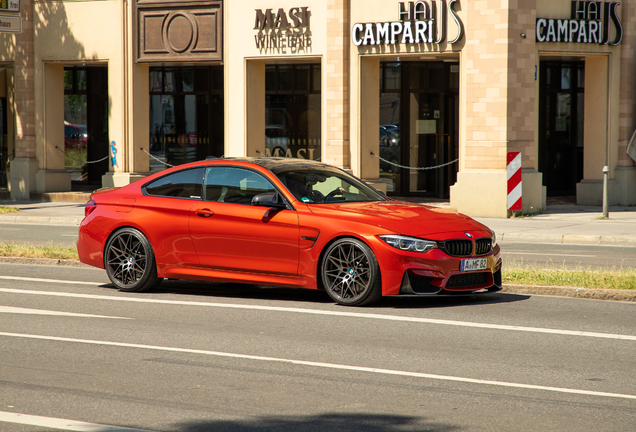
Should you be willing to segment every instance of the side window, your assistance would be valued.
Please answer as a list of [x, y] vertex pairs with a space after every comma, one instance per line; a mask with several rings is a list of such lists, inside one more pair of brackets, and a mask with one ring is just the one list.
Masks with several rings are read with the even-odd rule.
[[204, 200], [211, 201], [242, 204], [250, 204], [253, 197], [261, 193], [268, 192], [274, 192], [275, 188], [265, 177], [260, 174], [250, 170], [231, 167], [208, 167], [206, 171], [204, 185]]
[[151, 195], [171, 197], [190, 198], [201, 199], [201, 187], [203, 176], [203, 168], [196, 168], [187, 170], [179, 171], [160, 178], [145, 186], [144, 189], [147, 194]]

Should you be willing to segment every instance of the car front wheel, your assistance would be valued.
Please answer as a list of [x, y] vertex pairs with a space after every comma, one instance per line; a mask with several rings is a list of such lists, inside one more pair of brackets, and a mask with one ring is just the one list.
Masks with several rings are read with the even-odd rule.
[[378, 262], [371, 249], [362, 241], [352, 238], [343, 238], [330, 245], [326, 251], [321, 266], [321, 276], [324, 288], [332, 299], [341, 305], [356, 306], [368, 305], [378, 300], [381, 296], [381, 280]]
[[156, 264], [153, 251], [149, 241], [140, 231], [133, 228], [125, 228], [118, 231], [110, 238], [105, 249], [104, 262], [108, 277], [114, 285], [122, 291], [131, 292], [137, 292], [149, 290], [158, 285], [162, 279], [157, 276]]

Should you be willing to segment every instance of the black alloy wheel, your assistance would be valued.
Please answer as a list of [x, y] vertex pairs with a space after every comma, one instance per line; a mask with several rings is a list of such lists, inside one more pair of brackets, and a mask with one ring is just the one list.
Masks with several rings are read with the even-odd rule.
[[368, 305], [378, 300], [382, 296], [381, 285], [381, 280], [378, 262], [370, 248], [362, 241], [352, 238], [343, 238], [331, 244], [325, 253], [321, 266], [321, 276], [324, 287], [331, 298], [339, 304], [351, 306], [359, 306]]
[[138, 292], [150, 290], [159, 284], [163, 280], [157, 276], [157, 272], [154, 254], [149, 241], [139, 230], [132, 228], [123, 228], [115, 233], [109, 240], [105, 249], [104, 262], [108, 277], [119, 290], [129, 292]]

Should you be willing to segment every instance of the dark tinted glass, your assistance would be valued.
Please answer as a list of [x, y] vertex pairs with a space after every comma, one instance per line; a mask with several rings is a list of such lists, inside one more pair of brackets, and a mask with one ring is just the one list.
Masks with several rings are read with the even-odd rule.
[[146, 193], [150, 195], [187, 198], [192, 198], [201, 199], [201, 189], [203, 177], [203, 168], [196, 168], [187, 170], [179, 171], [160, 178], [145, 186]]
[[212, 167], [207, 169], [205, 180], [205, 200], [212, 201], [239, 204], [251, 204], [252, 197], [265, 192], [274, 192], [275, 188], [265, 177], [258, 173], [245, 169], [230, 167]]

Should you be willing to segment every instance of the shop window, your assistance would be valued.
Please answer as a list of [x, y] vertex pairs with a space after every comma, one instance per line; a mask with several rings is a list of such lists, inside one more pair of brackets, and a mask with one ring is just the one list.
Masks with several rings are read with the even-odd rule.
[[224, 153], [223, 66], [204, 67], [150, 68], [150, 77], [150, 172], [162, 171], [166, 167], [204, 159], [209, 156], [221, 157]]
[[72, 68], [64, 70], [64, 86], [65, 90], [64, 103], [64, 139], [65, 165], [67, 172], [71, 172], [71, 181], [81, 181], [83, 176], [83, 168], [87, 160], [87, 100], [85, 71]]
[[94, 66], [68, 67], [64, 69], [64, 138], [65, 170], [71, 174], [72, 187], [101, 184], [102, 177], [109, 169], [108, 153], [109, 149], [108, 100], [108, 68], [103, 66], [95, 65]]
[[266, 65], [266, 132], [266, 152], [267, 156], [292, 157], [320, 160], [321, 152], [321, 96], [320, 81], [321, 69], [319, 64], [298, 64], [294, 65]]

